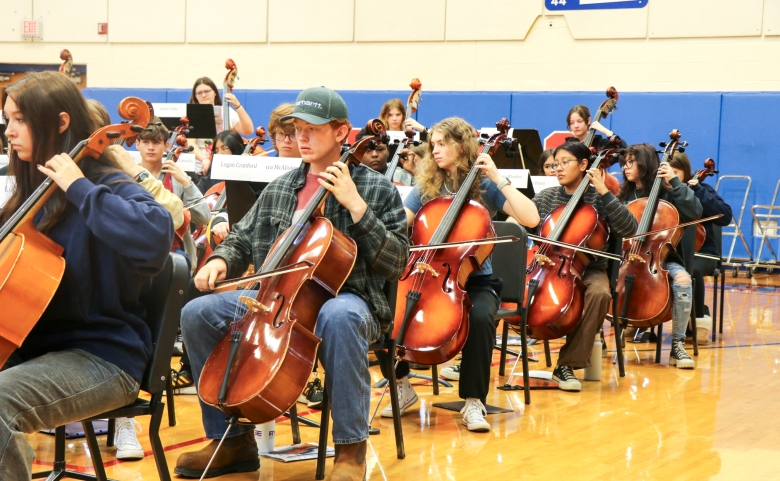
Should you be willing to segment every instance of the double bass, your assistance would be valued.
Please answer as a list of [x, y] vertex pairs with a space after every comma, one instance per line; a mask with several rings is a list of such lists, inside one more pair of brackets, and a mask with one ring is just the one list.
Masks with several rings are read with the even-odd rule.
[[[227, 59], [225, 67], [228, 71], [223, 82], [223, 97], [225, 94], [232, 93], [235, 83], [238, 78], [237, 71], [237, 64], [231, 59]], [[223, 98], [222, 106], [222, 129], [227, 130], [231, 128], [230, 119], [230, 103]]]
[[[398, 344], [399, 355], [408, 361], [424, 364], [440, 364], [451, 359], [461, 350], [468, 336], [470, 303], [465, 287], [469, 275], [480, 267], [493, 250], [493, 244], [488, 243], [479, 245], [467, 244], [458, 247], [423, 250], [411, 254], [399, 283], [393, 335]], [[417, 212], [412, 227], [410, 245], [432, 245], [497, 237], [487, 208], [469, 198], [472, 186], [478, 181], [481, 170], [475, 162], [454, 196], [439, 197], [428, 202]], [[482, 148], [481, 153], [488, 153], [498, 146], [505, 144], [510, 126], [506, 118], [497, 123], [498, 132], [489, 138]]]
[[[607, 100], [601, 103], [596, 112], [595, 119], [597, 122], [606, 117], [617, 109], [617, 103], [619, 95], [615, 87], [611, 87], [606, 90]], [[605, 170], [612, 165], [601, 166], [605, 175], [605, 184], [610, 191], [615, 195], [619, 192], [620, 186], [619, 182], [615, 176]], [[590, 128], [583, 143], [587, 147], [591, 149], [591, 153], [595, 155], [597, 152], [593, 146], [593, 142], [596, 134], [594, 129]], [[612, 144], [620, 144], [620, 139], [616, 135], [608, 141]]]
[[[320, 340], [314, 334], [318, 312], [326, 301], [336, 296], [352, 270], [357, 256], [357, 246], [354, 240], [335, 229], [329, 220], [320, 216], [328, 191], [320, 186], [297, 221], [277, 239], [269, 251], [260, 274], [286, 266], [307, 265], [303, 269], [262, 281], [256, 295], [241, 297], [248, 310], [242, 318], [232, 323], [226, 335], [211, 353], [200, 376], [198, 393], [203, 402], [218, 408], [232, 417], [244, 418], [254, 423], [262, 423], [275, 419], [293, 405], [305, 387], [314, 365]], [[376, 147], [380, 135], [384, 135], [385, 129], [380, 119], [372, 119], [366, 129], [372, 136], [364, 137], [341, 156], [340, 162], [358, 164], [366, 151]]]
[[[3, 225], [0, 230], [0, 297], [5, 313], [0, 324], [0, 366], [3, 366], [13, 352], [20, 347], [49, 304], [62, 279], [65, 267], [62, 247], [36, 229], [33, 218], [45, 204], [57, 188], [57, 184], [47, 176], [44, 181]], [[121, 101], [118, 108], [120, 116], [132, 122], [106, 126], [99, 129], [87, 139], [79, 142], [69, 154], [77, 163], [85, 156], [98, 158], [108, 146], [121, 139], [134, 138], [146, 127], [150, 119], [150, 113], [146, 104], [140, 98], [130, 97]]]
[[[584, 252], [552, 244], [542, 244], [533, 254], [533, 258], [527, 267], [528, 293], [529, 298], [527, 320], [528, 336], [537, 339], [555, 339], [567, 335], [581, 322], [584, 304], [584, 287], [582, 276], [591, 259]], [[599, 217], [595, 206], [579, 202], [590, 186], [590, 179], [586, 174], [568, 202], [555, 208], [540, 224], [540, 236], [549, 240], [599, 251], [604, 247], [608, 239], [610, 230], [605, 220]], [[603, 149], [595, 158], [591, 168], [600, 168], [605, 158], [613, 159], [620, 154], [613, 149]]]
[[[680, 224], [680, 218], [677, 209], [669, 202], [660, 198], [660, 191], [663, 178], [656, 177], [648, 197], [634, 200], [627, 204], [628, 209], [638, 221], [638, 228], [635, 237], [625, 240], [623, 244], [624, 259], [621, 263], [617, 285], [620, 320], [638, 328], [655, 326], [670, 319], [673, 301], [670, 295], [670, 283], [668, 271], [663, 268], [668, 254], [679, 242], [683, 234], [683, 228], [674, 228]], [[679, 147], [685, 147], [688, 143], [679, 141], [681, 135], [675, 128], [670, 135], [671, 142], [661, 144], [664, 148], [661, 163], [667, 162]]]

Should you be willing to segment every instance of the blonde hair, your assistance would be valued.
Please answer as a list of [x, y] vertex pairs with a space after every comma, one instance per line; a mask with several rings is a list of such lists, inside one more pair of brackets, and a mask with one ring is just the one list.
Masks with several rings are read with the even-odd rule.
[[[452, 117], [441, 121], [429, 129], [429, 147], [422, 162], [418, 163], [414, 182], [420, 186], [421, 198], [425, 202], [440, 196], [445, 185], [455, 192], [470, 170], [479, 153], [479, 147], [476, 130], [462, 118]], [[461, 148], [454, 163], [457, 169], [457, 178], [449, 179], [448, 172], [438, 167], [432, 156], [433, 147], [432, 136], [437, 132], [442, 133], [445, 144], [450, 144], [453, 149]], [[478, 181], [482, 179], [483, 175], [481, 173], [471, 189], [471, 198], [481, 203], [481, 195]], [[446, 184], [449, 180], [451, 186]]]

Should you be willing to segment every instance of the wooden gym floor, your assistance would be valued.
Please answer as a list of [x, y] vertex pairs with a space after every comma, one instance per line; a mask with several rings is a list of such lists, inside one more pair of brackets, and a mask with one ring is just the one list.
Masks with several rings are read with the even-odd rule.
[[[457, 400], [457, 382], [434, 397], [430, 383], [412, 379], [420, 401], [402, 417], [407, 458], [397, 460], [391, 420], [377, 417], [372, 424], [382, 432], [370, 438], [368, 460], [369, 480], [472, 480], [476, 479], [569, 480], [761, 480], [780, 479], [780, 336], [780, 277], [757, 274], [751, 279], [726, 277], [724, 332], [712, 346], [701, 346], [695, 371], [668, 367], [669, 327], [664, 326], [665, 341], [661, 364], [654, 364], [654, 344], [626, 344], [626, 378], [618, 378], [614, 358], [614, 337], [605, 323], [609, 356], [602, 360], [602, 381], [584, 382], [581, 394], [550, 390], [532, 391], [532, 405], [523, 404], [522, 391], [498, 391], [507, 379], [498, 375], [498, 352], [494, 355], [493, 384], [487, 403], [511, 409], [511, 413], [487, 416], [494, 429], [488, 433], [470, 433], [460, 423], [460, 414], [432, 407], [432, 403]], [[165, 419], [161, 434], [171, 472], [179, 454], [205, 445], [196, 395], [176, 396], [177, 427], [169, 428]], [[109, 477], [122, 480], [158, 480], [146, 433], [138, 435], [148, 454], [142, 461], [118, 462], [112, 448], [105, 447], [105, 436], [98, 437]], [[223, 476], [223, 480], [314, 480], [314, 460], [287, 464], [262, 458], [260, 472]], [[34, 468], [35, 472], [50, 468], [54, 447], [53, 436], [35, 434], [28, 437], [38, 455]], [[81, 439], [67, 441], [69, 468], [91, 473], [92, 469], [85, 441]], [[292, 443], [288, 420], [277, 421], [276, 447]], [[318, 429], [301, 426], [303, 442], [317, 442]], [[542, 361], [530, 369], [545, 369], [541, 344], [532, 348]], [[299, 404], [301, 413], [319, 422], [319, 414]], [[371, 369], [374, 382], [381, 378], [377, 367]], [[708, 284], [707, 302], [711, 307], [712, 285]], [[372, 410], [381, 392], [374, 389]], [[138, 418], [146, 431], [149, 418]], [[507, 374], [515, 359], [509, 357]], [[560, 340], [551, 345], [557, 351]], [[386, 395], [381, 407], [390, 402]]]

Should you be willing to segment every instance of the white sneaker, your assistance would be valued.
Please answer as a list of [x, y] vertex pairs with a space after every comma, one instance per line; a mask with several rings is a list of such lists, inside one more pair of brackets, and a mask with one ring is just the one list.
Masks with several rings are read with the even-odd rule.
[[706, 315], [701, 318], [697, 317], [696, 321], [697, 329], [697, 341], [698, 345], [708, 345], [710, 342], [710, 329], [712, 325], [712, 320], [711, 316]]
[[116, 448], [116, 458], [123, 460], [135, 460], [144, 458], [144, 451], [137, 438], [136, 431], [141, 432], [142, 430], [141, 425], [133, 418], [117, 418], [115, 427], [114, 444]]
[[448, 380], [459, 381], [460, 377], [460, 372], [461, 364], [460, 363], [444, 368], [439, 371], [441, 376], [442, 377]]
[[485, 420], [486, 410], [480, 399], [474, 398], [466, 398], [464, 408], [460, 411], [462, 415], [462, 424], [466, 426], [469, 431], [478, 432], [489, 432], [491, 425]]
[[[396, 381], [397, 390], [399, 402], [399, 407], [400, 415], [403, 415], [408, 408], [415, 404], [418, 400], [418, 396], [414, 390], [407, 376], [404, 377]], [[393, 418], [392, 403], [391, 403], [380, 411], [380, 416], [386, 418]]]

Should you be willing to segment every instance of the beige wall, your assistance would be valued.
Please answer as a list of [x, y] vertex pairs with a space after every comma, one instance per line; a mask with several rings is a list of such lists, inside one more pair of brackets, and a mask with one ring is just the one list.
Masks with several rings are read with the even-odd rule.
[[[745, 91], [780, 90], [780, 0], [649, 0], [648, 8], [571, 12], [560, 15], [545, 11], [543, 0], [234, 0], [222, 3], [211, 0], [168, 0], [160, 1], [78, 0], [76, 11], [60, 0], [0, 0], [0, 63], [59, 63], [59, 50], [69, 48], [77, 64], [87, 63], [90, 87], [190, 87], [194, 79], [205, 74], [220, 83], [224, 75], [224, 60], [233, 57], [239, 68], [238, 89], [297, 89], [319, 84], [339, 89], [406, 90], [411, 77], [420, 77], [424, 90], [601, 90], [613, 84], [623, 91]], [[26, 16], [43, 18], [43, 41], [22, 41], [19, 34], [21, 19]], [[109, 35], [97, 35], [97, 22], [109, 22]]]

